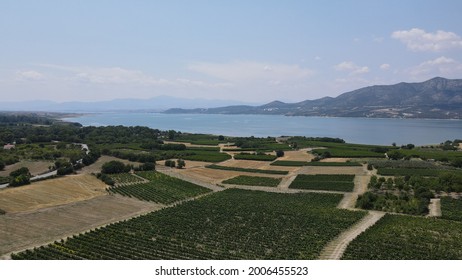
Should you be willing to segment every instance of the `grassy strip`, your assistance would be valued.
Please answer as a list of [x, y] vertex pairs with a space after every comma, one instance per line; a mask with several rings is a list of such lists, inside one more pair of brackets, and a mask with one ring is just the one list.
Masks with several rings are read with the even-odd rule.
[[226, 184], [243, 185], [256, 186], [260, 186], [277, 187], [281, 181], [283, 179], [281, 178], [263, 177], [249, 176], [242, 175], [223, 181], [222, 183]]
[[259, 154], [236, 154], [235, 156], [234, 154], [234, 158], [238, 160], [247, 160], [264, 161], [272, 161], [276, 159], [277, 157], [273, 155]]
[[273, 162], [269, 165], [278, 166], [304, 166], [309, 162], [303, 161], [292, 161], [282, 160], [278, 160]]
[[345, 147], [340, 148], [317, 149], [312, 150], [312, 154], [313, 153], [321, 155], [325, 153], [329, 153], [330, 157], [347, 158], [385, 158], [385, 154], [380, 152], [375, 152], [370, 150], [362, 149], [357, 149]]
[[360, 163], [356, 162], [322, 162], [316, 161], [314, 162], [309, 162], [305, 165], [308, 166], [323, 166], [330, 167], [328, 166], [337, 167], [355, 167], [362, 166]]
[[256, 173], [267, 174], [286, 175], [288, 174], [288, 171], [272, 170], [267, 170], [248, 168], [243, 168], [235, 167], [223, 166], [212, 164], [214, 165], [209, 165], [205, 166], [206, 168], [222, 170], [234, 171], [243, 172]]

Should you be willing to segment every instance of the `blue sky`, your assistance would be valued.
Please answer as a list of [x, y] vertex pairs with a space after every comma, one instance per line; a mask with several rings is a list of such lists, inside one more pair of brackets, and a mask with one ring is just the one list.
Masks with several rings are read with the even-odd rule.
[[403, 81], [418, 82], [437, 76], [462, 79], [462, 1], [398, 1], [394, 0], [380, 1], [237, 1], [140, 1], [46, 1], [0, 0], [0, 92], [3, 100], [16, 101], [30, 100], [87, 101], [123, 98], [147, 98], [163, 95], [190, 98], [225, 99], [262, 103], [274, 100], [297, 101], [337, 95], [357, 88], [378, 84], [391, 84]]

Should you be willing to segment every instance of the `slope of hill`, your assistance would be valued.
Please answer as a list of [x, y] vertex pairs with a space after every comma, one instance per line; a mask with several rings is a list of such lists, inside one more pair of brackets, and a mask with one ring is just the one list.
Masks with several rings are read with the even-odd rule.
[[424, 118], [457, 119], [462, 118], [462, 79], [448, 79], [437, 77], [421, 83], [400, 83], [393, 85], [378, 85], [363, 88], [342, 94], [335, 98], [329, 97], [313, 100], [307, 100], [296, 103], [285, 103], [278, 101], [259, 106], [231, 106], [214, 108], [182, 109], [169, 109], [164, 113], [198, 113], [221, 114], [277, 114], [295, 116], [322, 116], [345, 117]]

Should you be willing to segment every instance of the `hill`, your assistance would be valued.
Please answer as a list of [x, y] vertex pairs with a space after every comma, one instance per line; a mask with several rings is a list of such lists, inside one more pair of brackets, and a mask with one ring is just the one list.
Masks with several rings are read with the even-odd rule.
[[307, 100], [296, 103], [287, 103], [276, 101], [260, 106], [231, 106], [212, 108], [182, 109], [176, 108], [165, 111], [165, 113], [197, 113], [220, 114], [273, 114], [293, 116], [321, 116], [344, 117], [372, 117], [395, 118], [427, 118], [450, 119], [460, 119], [462, 115], [462, 79], [448, 79], [437, 77], [421, 83], [400, 83], [393, 85], [377, 85], [363, 88], [342, 94], [335, 98], [329, 97], [313, 100]]

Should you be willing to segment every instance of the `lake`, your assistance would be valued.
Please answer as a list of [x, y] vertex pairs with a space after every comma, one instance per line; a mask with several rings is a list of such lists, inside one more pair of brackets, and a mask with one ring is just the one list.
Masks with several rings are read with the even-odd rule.
[[84, 115], [79, 117], [65, 119], [67, 120], [80, 123], [85, 126], [104, 126], [113, 125], [136, 126], [145, 126], [162, 130], [174, 130], [183, 132], [202, 133], [231, 136], [254, 136], [258, 137], [275, 136], [283, 136], [337, 137], [351, 143], [390, 145], [394, 142], [399, 145], [411, 143], [416, 145], [435, 144], [443, 142], [447, 140], [462, 139], [462, 120], [407, 119], [344, 118], [318, 117], [290, 117], [278, 115], [235, 115], [201, 114], [173, 114], [151, 113], [101, 113]]

